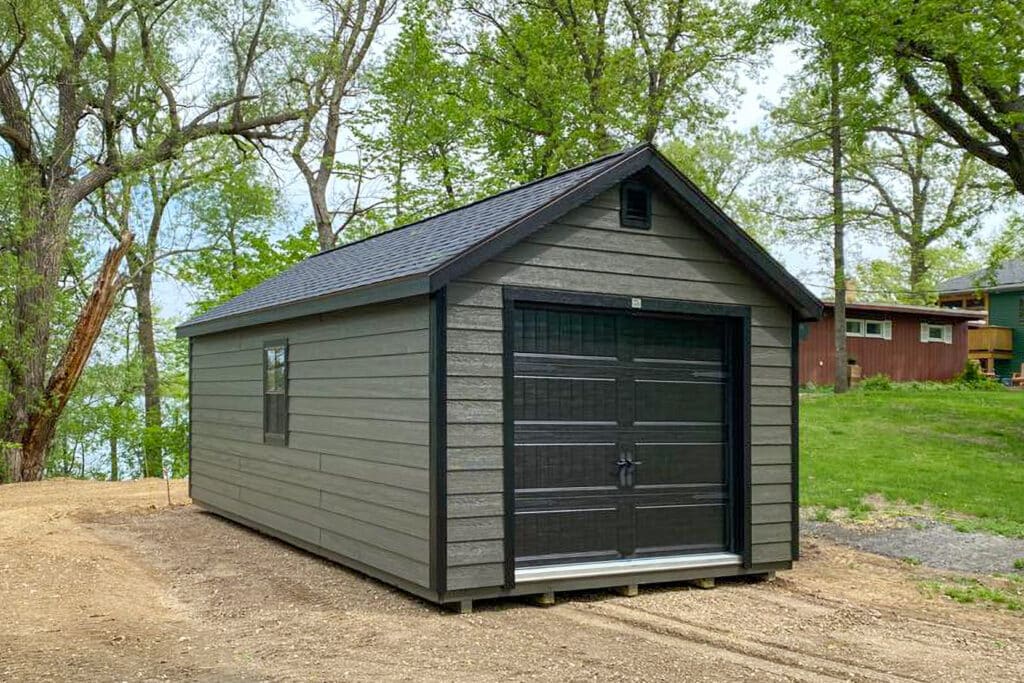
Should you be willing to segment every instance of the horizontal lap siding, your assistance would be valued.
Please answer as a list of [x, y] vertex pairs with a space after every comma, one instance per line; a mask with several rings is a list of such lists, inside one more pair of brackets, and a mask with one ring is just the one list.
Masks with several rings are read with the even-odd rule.
[[[192, 348], [192, 489], [194, 499], [259, 525], [418, 584], [429, 586], [429, 460], [428, 301], [424, 298], [194, 338]], [[289, 446], [263, 444], [261, 358], [264, 340], [289, 339]]]
[[500, 585], [503, 581], [502, 468], [502, 285], [507, 285], [633, 296], [751, 305], [752, 315], [752, 482], [754, 563], [790, 560], [791, 483], [790, 416], [791, 312], [662, 198], [655, 196], [652, 231], [633, 231], [619, 228], [617, 189], [572, 212], [448, 286], [448, 326], [448, 586], [452, 589]]
[[[891, 339], [848, 336], [846, 340], [849, 357], [856, 360], [864, 377], [884, 374], [896, 381], [945, 381], [953, 378], [962, 371], [968, 356], [968, 321], [961, 318], [952, 318], [919, 313], [887, 312], [847, 307], [847, 317], [854, 319], [888, 321], [892, 323]], [[828, 308], [822, 319], [808, 324], [805, 336], [800, 345], [800, 384], [832, 385], [835, 377], [834, 324], [834, 309]], [[920, 342], [921, 323], [952, 324], [952, 344]]]

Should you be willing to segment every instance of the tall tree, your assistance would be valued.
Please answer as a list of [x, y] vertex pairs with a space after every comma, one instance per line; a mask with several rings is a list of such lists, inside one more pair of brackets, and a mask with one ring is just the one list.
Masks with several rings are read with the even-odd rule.
[[890, 67], [891, 72], [919, 110], [966, 152], [1003, 174], [1019, 194], [1024, 194], [1024, 31], [1021, 26], [1022, 7], [1017, 1], [898, 0], [880, 5], [862, 0], [856, 4], [858, 32], [865, 38], [864, 48]]
[[756, 196], [762, 171], [766, 162], [764, 149], [766, 145], [757, 129], [745, 132], [712, 127], [690, 142], [680, 138], [673, 139], [660, 147], [661, 151], [695, 183], [697, 187], [734, 219], [747, 232], [763, 243], [767, 243], [772, 237], [770, 223], [760, 208], [760, 199]]
[[174, 275], [176, 280], [194, 289], [196, 312], [202, 312], [253, 287], [296, 262], [316, 252], [315, 228], [312, 221], [299, 231], [274, 239], [274, 229], [282, 218], [277, 189], [268, 182], [261, 168], [250, 159], [232, 167], [214, 183], [199, 183], [182, 198], [180, 220], [190, 226], [195, 240], [201, 247], [182, 252], [173, 258]]
[[897, 248], [886, 258], [863, 261], [856, 264], [853, 272], [858, 292], [873, 301], [914, 304], [923, 303], [922, 292], [928, 291], [932, 296], [925, 303], [933, 303], [935, 299], [935, 287], [941, 281], [977, 271], [983, 267], [982, 260], [973, 257], [961, 245], [948, 246], [931, 246], [925, 253], [926, 268], [920, 288], [915, 290], [908, 289], [910, 265], [907, 247]]
[[834, 39], [826, 38], [823, 46], [828, 68], [828, 95], [829, 105], [827, 119], [830, 164], [833, 240], [834, 341], [835, 349], [835, 393], [842, 393], [848, 389], [847, 367], [848, 363], [846, 320], [847, 281], [845, 260], [846, 256], [846, 215], [844, 191], [844, 143], [843, 66]]
[[[305, 112], [291, 146], [291, 156], [307, 186], [320, 248], [326, 250], [335, 246], [340, 232], [348, 224], [343, 222], [341, 228], [335, 228], [335, 209], [329, 205], [328, 194], [331, 178], [337, 171], [339, 137], [345, 118], [344, 101], [353, 95], [353, 86], [381, 26], [394, 12], [398, 0], [312, 0], [318, 30], [305, 37], [296, 56], [298, 60], [307, 64], [310, 71], [301, 78], [307, 83]], [[357, 200], [349, 215], [357, 215], [363, 210]], [[356, 181], [362, 181], [364, 167], [358, 166]]]
[[[179, 156], [189, 143], [218, 134], [255, 141], [275, 134], [278, 125], [299, 118], [303, 110], [283, 100], [288, 85], [263, 64], [272, 62], [275, 4], [270, 0], [236, 0], [231, 3], [178, 3], [137, 0], [96, 0], [72, 4], [55, 0], [7, 3], [0, 10], [0, 137], [8, 147], [18, 180], [19, 232], [8, 248], [18, 254], [21, 275], [14, 284], [11, 344], [3, 350], [5, 388], [10, 397], [0, 418], [0, 438], [9, 454], [20, 451], [17, 479], [39, 479], [58, 418], [78, 379], [123, 280], [116, 273], [132, 238], [126, 235], [108, 255], [71, 335], [60, 353], [52, 354], [51, 317], [61, 278], [60, 266], [68, 241], [73, 218], [86, 198], [116, 178], [151, 168]], [[124, 146], [117, 144], [136, 115], [156, 109], [163, 124], [151, 136]], [[186, 25], [205, 43], [197, 48], [209, 75], [206, 88], [194, 87], [195, 55], [179, 47]]]
[[906, 293], [903, 300], [927, 304], [935, 299], [934, 279], [928, 276], [935, 261], [930, 256], [933, 249], [943, 245], [961, 244], [975, 234], [1001, 196], [980, 161], [948, 143], [939, 129], [902, 98], [898, 99], [886, 112], [884, 122], [868, 131], [864, 145], [849, 160], [850, 179], [863, 188], [859, 202], [867, 204], [864, 208], [867, 227], [874, 227], [886, 242], [896, 242], [896, 251], [907, 263], [906, 279], [901, 289]]
[[449, 209], [473, 197], [478, 187], [472, 156], [478, 137], [476, 130], [478, 108], [466, 102], [479, 102], [479, 96], [471, 92], [473, 83], [464, 66], [446, 58], [442, 51], [442, 36], [431, 2], [420, 1], [407, 4], [400, 19], [400, 33], [387, 51], [383, 64], [371, 74], [369, 81], [371, 96], [368, 109], [372, 114], [366, 128], [382, 123], [378, 130], [367, 136], [367, 146], [375, 150], [390, 185], [389, 215], [391, 224], [399, 225], [427, 214]]
[[478, 107], [485, 154], [493, 173], [508, 180], [530, 180], [616, 149], [629, 142], [652, 141], [659, 135], [695, 131], [719, 117], [722, 99], [735, 92], [735, 71], [752, 57], [753, 44], [749, 39], [747, 11], [734, 1], [670, 0], [469, 0], [464, 6], [472, 32], [457, 24], [450, 39], [458, 54], [466, 54], [478, 98], [469, 104]]
[[[130, 293], [134, 303], [138, 349], [142, 371], [143, 404], [146, 429], [144, 433], [142, 476], [160, 477], [163, 469], [163, 429], [160, 370], [157, 349], [157, 312], [153, 297], [154, 279], [161, 262], [195, 248], [189, 245], [192, 230], [171, 230], [171, 238], [166, 237], [167, 228], [181, 227], [188, 212], [183, 210], [190, 193], [216, 192], [224, 185], [238, 181], [240, 168], [250, 168], [251, 164], [236, 146], [219, 137], [197, 141], [189, 151], [187, 162], [177, 160], [122, 177], [108, 184], [89, 198], [90, 218], [105, 226], [112, 235], [130, 232], [141, 236], [125, 256], [128, 269]], [[251, 207], [233, 207], [250, 212]], [[137, 130], [132, 133], [138, 140], [141, 136]]]
[[763, 2], [760, 9], [781, 20], [787, 31], [785, 35], [797, 40], [804, 63], [797, 75], [791, 78], [786, 102], [772, 112], [776, 150], [779, 157], [794, 173], [788, 180], [805, 190], [805, 196], [794, 198], [789, 188], [779, 187], [778, 198], [790, 208], [777, 214], [785, 220], [797, 220], [810, 226], [812, 235], [819, 239], [827, 234], [830, 247], [834, 309], [835, 392], [847, 391], [846, 299], [847, 288], [846, 245], [851, 219], [848, 205], [846, 159], [862, 141], [867, 118], [862, 105], [871, 82], [850, 33], [853, 24], [847, 6], [838, 0], [820, 0], [809, 3]]

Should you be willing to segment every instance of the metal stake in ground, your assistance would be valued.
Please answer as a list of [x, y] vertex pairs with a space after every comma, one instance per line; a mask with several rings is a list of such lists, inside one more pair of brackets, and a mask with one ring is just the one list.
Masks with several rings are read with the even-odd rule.
[[168, 506], [171, 506], [170, 479], [170, 469], [167, 467], [163, 467], [163, 477], [165, 481], [166, 485], [167, 497], [167, 502]]

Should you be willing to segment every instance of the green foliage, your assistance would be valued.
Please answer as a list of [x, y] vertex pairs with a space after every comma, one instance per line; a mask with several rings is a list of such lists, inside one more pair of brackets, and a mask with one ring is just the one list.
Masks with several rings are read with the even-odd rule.
[[944, 280], [974, 272], [982, 267], [981, 262], [971, 257], [963, 246], [952, 245], [927, 248], [924, 253], [926, 270], [916, 292], [910, 286], [910, 267], [908, 250], [904, 247], [894, 247], [889, 258], [858, 262], [852, 271], [857, 290], [865, 300], [909, 304], [934, 304], [937, 300], [937, 285]]
[[961, 374], [957, 377], [957, 381], [967, 384], [976, 384], [987, 380], [978, 363], [969, 361], [965, 365], [965, 367]]
[[860, 390], [871, 392], [872, 391], [891, 391], [895, 386], [890, 377], [883, 373], [874, 375], [865, 378], [857, 385]]
[[231, 229], [230, 238], [183, 259], [179, 277], [181, 281], [193, 286], [196, 296], [194, 307], [196, 313], [201, 313], [234, 297], [317, 252], [315, 227], [310, 222], [297, 233], [274, 240], [265, 229]]
[[895, 287], [900, 301], [911, 303], [932, 303], [936, 300], [935, 285], [964, 265], [966, 246], [981, 228], [984, 219], [1003, 199], [993, 188], [992, 174], [983, 164], [942, 140], [942, 132], [924, 116], [917, 112], [904, 95], [892, 95], [893, 88], [876, 88], [872, 94], [874, 111], [863, 144], [849, 154], [847, 169], [852, 185], [864, 189], [851, 198], [851, 206], [861, 218], [864, 229], [883, 236], [892, 246], [902, 279]]
[[941, 515], [970, 522], [977, 529], [1024, 538], [1024, 455], [1024, 405], [1017, 394], [1007, 391], [924, 390], [900, 385], [888, 392], [857, 391], [839, 395], [817, 394], [801, 399], [801, 504], [831, 508], [856, 508], [867, 495], [881, 495], [887, 500], [928, 506]]
[[1019, 127], [1024, 122], [1019, 85], [1024, 69], [1024, 31], [1020, 30], [1020, 3], [1009, 1], [898, 0], [881, 5], [859, 0], [848, 4], [860, 14], [859, 27], [862, 35], [872, 37], [864, 41], [865, 57], [877, 64], [911, 96], [916, 106], [943, 128], [947, 141], [960, 147], [999, 172], [1018, 193], [1024, 193], [1024, 138], [1019, 135]]
[[979, 578], [957, 577], [946, 581], [934, 581], [924, 582], [922, 586], [926, 592], [932, 595], [941, 594], [961, 604], [986, 603], [995, 606], [999, 606], [1011, 611], [1024, 611], [1024, 590], [1010, 581], [1004, 586], [989, 586]]
[[470, 152], [478, 143], [474, 120], [478, 113], [468, 102], [479, 102], [480, 98], [465, 66], [447, 59], [441, 51], [439, 30], [430, 23], [434, 12], [431, 4], [422, 0], [408, 5], [400, 20], [401, 30], [396, 40], [389, 48], [383, 66], [370, 75], [371, 103], [369, 108], [371, 124], [384, 123], [386, 133], [368, 137], [367, 142], [381, 157], [380, 164], [389, 178], [392, 192], [393, 224], [398, 225], [450, 208], [473, 197], [477, 189]]
[[219, 176], [216, 182], [198, 187], [190, 193], [183, 208], [194, 231], [203, 237], [204, 246], [192, 253], [185, 254], [176, 262], [178, 280], [191, 286], [196, 295], [195, 312], [203, 312], [253, 287], [299, 261], [317, 252], [316, 228], [310, 223], [295, 233], [275, 239], [272, 235], [273, 224], [282, 218], [278, 192], [261, 174], [260, 168], [251, 162], [244, 162], [233, 167], [229, 173]]
[[398, 38], [389, 48], [383, 65], [370, 76], [369, 143], [380, 157], [398, 223], [578, 164], [631, 143], [664, 135], [694, 138], [723, 118], [730, 97], [737, 92], [736, 73], [743, 64], [756, 60], [754, 32], [744, 5], [736, 0], [679, 3], [675, 0], [621, 0], [578, 7], [564, 1], [478, 0], [452, 9], [446, 22], [439, 21], [435, 4], [421, 0], [406, 5]]
[[775, 236], [769, 233], [770, 226], [755, 194], [757, 175], [764, 161], [763, 152], [764, 143], [757, 129], [745, 133], [726, 129], [710, 128], [691, 143], [679, 138], [673, 139], [661, 146], [660, 150], [702, 191], [752, 236], [766, 244]]
[[1020, 571], [1024, 571], [1024, 558], [1018, 558], [1014, 560], [1013, 565], [1014, 569]]

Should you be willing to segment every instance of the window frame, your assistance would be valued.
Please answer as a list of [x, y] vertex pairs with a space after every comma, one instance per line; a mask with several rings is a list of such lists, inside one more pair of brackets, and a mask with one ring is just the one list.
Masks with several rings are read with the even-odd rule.
[[[920, 330], [920, 343], [936, 343], [953, 344], [953, 325], [946, 323], [936, 323], [922, 322]], [[941, 337], [937, 338], [933, 338], [930, 333], [936, 329], [940, 330]]]
[[[650, 188], [640, 182], [622, 182], [620, 186], [619, 204], [620, 224], [623, 228], [646, 230], [650, 230], [652, 221], [652, 194]], [[627, 214], [627, 197], [630, 192], [642, 192], [646, 202], [644, 218], [639, 218]]]
[[[287, 445], [288, 441], [289, 421], [289, 346], [287, 338], [276, 338], [263, 341], [262, 349], [262, 360], [261, 364], [262, 374], [262, 389], [261, 394], [262, 404], [261, 417], [264, 443], [278, 445]], [[283, 357], [281, 372], [281, 387], [272, 391], [268, 391], [268, 351], [272, 349], [283, 349]], [[268, 396], [283, 396], [278, 409], [283, 413], [279, 422], [283, 425], [283, 432], [268, 431]]]
[[[889, 341], [892, 339], [892, 320], [887, 320], [856, 318], [849, 318], [845, 321], [847, 326], [846, 337], [852, 337], [878, 339]], [[868, 324], [877, 324], [881, 326], [879, 333], [868, 333]], [[860, 330], [852, 333], [849, 328], [851, 323], [856, 323]]]

